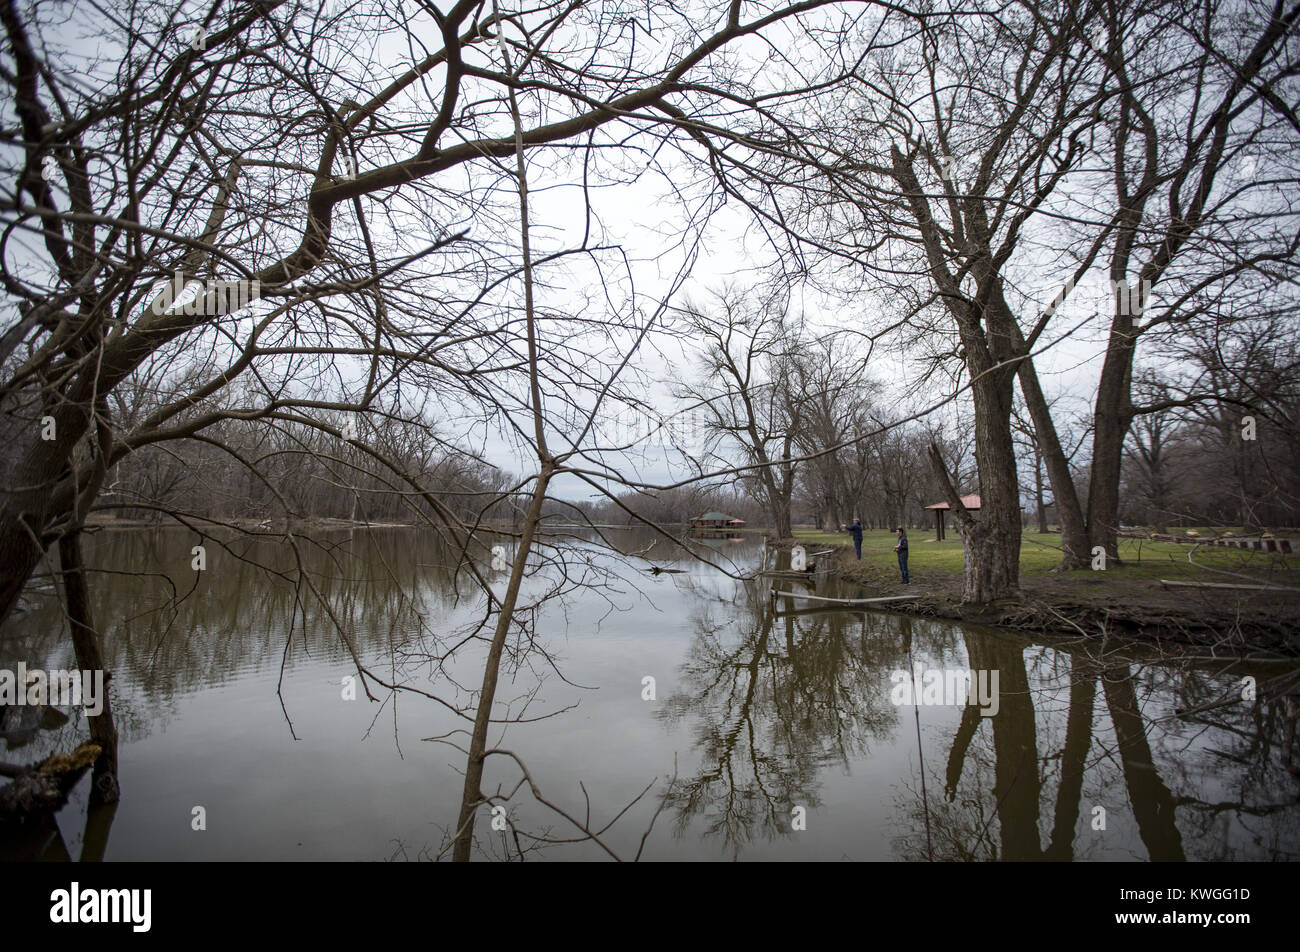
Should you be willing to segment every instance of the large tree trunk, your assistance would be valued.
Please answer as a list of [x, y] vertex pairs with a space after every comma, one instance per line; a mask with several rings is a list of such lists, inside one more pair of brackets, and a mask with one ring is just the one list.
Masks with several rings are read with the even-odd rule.
[[1012, 533], [1006, 527], [994, 524], [984, 517], [973, 522], [964, 535], [965, 542], [962, 602], [980, 605], [1001, 598], [1014, 596], [1018, 590], [1018, 568], [1019, 532]]
[[[105, 457], [111, 447], [107, 393], [125, 375], [105, 356], [101, 375], [86, 374], [65, 392], [53, 397], [26, 388], [0, 399], [0, 485], [6, 489], [0, 495], [0, 625], [5, 621], [51, 540], [51, 528], [59, 524], [80, 525], [85, 509], [96, 495], [108, 468]], [[92, 452], [91, 461], [79, 466], [73, 462], [75, 448], [89, 435]]]
[[981, 320], [970, 313], [959, 317], [958, 324], [966, 350], [975, 414], [975, 451], [981, 501], [978, 518], [964, 508], [938, 448], [932, 443], [929, 451], [934, 472], [963, 531], [964, 546], [963, 603], [980, 604], [1019, 594], [1019, 564], [1022, 532], [1017, 464], [1010, 422], [1016, 369], [1010, 351], [1010, 334], [1005, 330], [1005, 310], [985, 315], [991, 327], [986, 339], [977, 329]]
[[0, 624], [4, 621], [15, 604], [32, 572], [38, 563], [43, 551], [32, 538], [23, 520], [22, 505], [14, 505], [12, 511], [0, 513]]
[[1133, 354], [1132, 320], [1117, 319], [1111, 337], [1100, 379], [1094, 414], [1093, 455], [1088, 504], [1088, 534], [1091, 547], [1102, 546], [1108, 560], [1118, 562], [1119, 492], [1124, 442], [1131, 422], [1131, 378]]
[[785, 499], [779, 499], [775, 505], [774, 520], [778, 537], [785, 539], [793, 537], [790, 502]]
[[937, 447], [930, 446], [931, 464], [952, 509], [955, 520], [961, 524], [964, 543], [963, 603], [981, 604], [1017, 594], [1022, 527], [1020, 518], [1018, 476], [1010, 429], [1011, 377], [1005, 373], [992, 372], [978, 377], [974, 385], [976, 416], [976, 453], [980, 486], [981, 508], [977, 517], [964, 509]]
[[788, 478], [788, 474], [783, 474], [783, 479], [778, 483], [774, 465], [770, 465], [766, 455], [760, 452], [756, 455], [763, 465], [759, 471], [761, 483], [766, 499], [768, 513], [777, 537], [783, 539], [792, 538], [791, 509], [791, 501], [793, 490], [793, 480]]
[[976, 383], [976, 454], [979, 473], [981, 508], [978, 519], [972, 519], [965, 533], [965, 558], [962, 601], [969, 603], [983, 603], [1017, 594], [1022, 529], [1020, 516], [1018, 474], [1010, 426], [1012, 380], [1009, 374], [994, 371]]
[[[975, 411], [975, 444], [982, 506], [978, 520], [962, 508], [937, 447], [931, 443], [931, 459], [954, 513], [964, 527], [965, 561], [962, 602], [983, 603], [1017, 594], [1022, 529], [1020, 515], [1018, 474], [1010, 425], [1013, 391], [1022, 340], [1014, 314], [1007, 308], [992, 258], [986, 255], [971, 262], [969, 275], [975, 279], [977, 291], [974, 299], [962, 290], [962, 282], [947, 266], [943, 244], [925, 194], [908, 160], [896, 145], [890, 147], [894, 176], [903, 189], [921, 233], [931, 275], [956, 326], [962, 345]], [[990, 230], [981, 201], [973, 199], [965, 203], [969, 232], [973, 243], [987, 238]]]
[[1018, 476], [1010, 426], [1011, 388], [1012, 378], [1003, 371], [975, 375], [976, 452], [982, 506], [977, 517], [963, 507], [937, 446], [931, 444], [930, 457], [933, 470], [952, 510], [955, 521], [961, 525], [964, 543], [963, 603], [979, 604], [1017, 595], [1022, 528], [1020, 517]]

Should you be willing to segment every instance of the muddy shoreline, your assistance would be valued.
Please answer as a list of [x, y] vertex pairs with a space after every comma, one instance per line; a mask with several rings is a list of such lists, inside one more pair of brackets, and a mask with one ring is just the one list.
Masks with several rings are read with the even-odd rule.
[[[835, 552], [824, 557], [828, 577], [864, 587], [870, 596], [915, 595], [915, 601], [882, 603], [879, 610], [1043, 634], [1117, 640], [1155, 646], [1208, 648], [1213, 656], [1300, 659], [1300, 592], [1170, 589], [1153, 580], [1099, 577], [1099, 573], [1079, 572], [1023, 577], [1020, 597], [977, 606], [961, 603], [961, 578], [945, 571], [912, 569], [910, 585], [901, 585], [896, 567], [855, 560], [851, 546], [837, 546]], [[800, 540], [783, 540], [768, 544], [787, 549]]]

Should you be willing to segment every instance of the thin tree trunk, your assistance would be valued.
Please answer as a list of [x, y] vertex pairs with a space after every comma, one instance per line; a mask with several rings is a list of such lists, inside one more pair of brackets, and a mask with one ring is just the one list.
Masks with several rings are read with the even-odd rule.
[[[1069, 466], [1046, 401], [1030, 358], [1026, 357], [1020, 364], [1017, 373], [1022, 394], [1034, 424], [1037, 448], [1046, 467], [1053, 492], [1062, 533], [1062, 568], [1073, 569], [1087, 567], [1090, 563], [1090, 549], [1088, 532], [1083, 511]], [[1040, 531], [1046, 532], [1044, 516], [1042, 512], [1040, 487]]]
[[1041, 451], [1035, 446], [1035, 496], [1039, 534], [1046, 534], [1048, 530], [1045, 507], [1043, 472], [1043, 461]]
[[59, 545], [66, 605], [69, 617], [73, 644], [78, 667], [83, 671], [104, 672], [103, 708], [99, 715], [87, 716], [91, 740], [101, 747], [101, 753], [94, 765], [90, 803], [91, 807], [117, 802], [120, 792], [118, 778], [118, 736], [114, 723], [108, 688], [108, 678], [99, 637], [94, 626], [80, 545], [80, 529], [75, 529], [61, 537]]
[[553, 465], [543, 464], [523, 527], [506, 592], [501, 605], [496, 626], [486, 662], [469, 752], [464, 787], [452, 859], [457, 862], [469, 862], [472, 848], [475, 812], [482, 801], [480, 789], [483, 771], [483, 761], [501, 658], [509, 631], [536, 528], [539, 523], [546, 490], [553, 471]]
[[[538, 368], [539, 361], [536, 334], [533, 277], [529, 231], [528, 181], [524, 155], [522, 124], [516, 96], [512, 85], [507, 94], [514, 127], [516, 170], [519, 199], [519, 216], [524, 288], [529, 384], [536, 450], [540, 468], [516, 553], [505, 597], [501, 604], [496, 628], [485, 664], [483, 679], [468, 758], [461, 808], [454, 840], [453, 861], [469, 862], [472, 848], [475, 812], [482, 801], [481, 784], [486, 746], [500, 663], [537, 526], [540, 522], [546, 491], [557, 465], [547, 449]], [[499, 7], [494, 0], [493, 7], [498, 46], [506, 73], [512, 73]]]
[[1060, 774], [1052, 833], [1044, 858], [1054, 861], [1070, 861], [1073, 857], [1073, 842], [1080, 809], [1080, 800], [1088, 752], [1091, 746], [1093, 717], [1098, 673], [1096, 665], [1079, 653], [1071, 658], [1069, 699], [1065, 741], [1060, 760]]

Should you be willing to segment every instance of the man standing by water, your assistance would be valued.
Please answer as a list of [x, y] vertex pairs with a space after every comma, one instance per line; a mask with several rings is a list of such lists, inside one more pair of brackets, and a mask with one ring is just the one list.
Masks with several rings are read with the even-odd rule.
[[894, 550], [897, 554], [899, 567], [903, 584], [910, 584], [908, 569], [908, 542], [905, 530], [901, 527], [897, 527], [895, 530], [898, 540]]
[[852, 535], [853, 541], [858, 561], [861, 561], [861, 555], [863, 535], [863, 529], [861, 523], [860, 518], [855, 518], [852, 526], [846, 527], [841, 524], [841, 530], [848, 530]]

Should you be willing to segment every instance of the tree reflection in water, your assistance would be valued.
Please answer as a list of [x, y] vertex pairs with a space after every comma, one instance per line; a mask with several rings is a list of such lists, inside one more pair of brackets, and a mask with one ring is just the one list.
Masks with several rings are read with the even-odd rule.
[[[618, 746], [640, 716], [661, 718], [663, 744], [640, 747], [646, 782], [673, 774], [674, 752], [689, 744], [695, 752], [666, 793], [666, 819], [674, 816], [682, 854], [701, 857], [712, 843], [739, 858], [772, 841], [788, 856], [804, 844], [792, 835], [792, 807], [816, 811], [816, 829], [844, 838], [844, 851], [910, 860], [1298, 859], [1296, 701], [1275, 689], [1278, 669], [1163, 657], [1081, 639], [1040, 644], [1015, 634], [876, 612], [793, 610], [802, 602], [772, 602], [768, 580], [735, 581], [661, 542], [629, 532], [603, 553], [567, 538], [538, 557], [566, 562], [539, 575], [537, 600], [581, 577], [587, 600], [548, 617], [543, 627], [553, 642], [592, 625], [616, 596], [626, 608], [660, 600], [669, 618], [689, 625], [676, 693], [647, 708], [635, 692], [617, 693], [587, 716], [610, 723], [589, 738]], [[185, 533], [103, 533], [92, 546], [119, 732], [127, 745], [163, 731], [194, 696], [269, 671], [246, 683], [275, 696], [277, 670], [348, 671], [353, 650], [390, 683], [458, 698], [456, 671], [443, 661], [482, 605], [458, 592], [453, 557], [434, 540], [397, 530], [332, 534], [306, 553], [302, 567], [321, 597], [302, 601], [294, 584], [275, 575], [286, 552], [269, 542], [246, 553], [271, 564], [272, 573], [233, 557], [195, 582]], [[999, 712], [982, 718], [977, 708], [895, 707], [889, 674], [908, 667], [909, 654], [930, 667], [998, 670]], [[113, 810], [98, 809], [37, 830], [13, 847], [25, 857], [90, 858], [104, 855]], [[6, 628], [5, 661], [46, 659], [46, 666], [67, 666], [65, 626], [56, 603], [39, 602]], [[585, 751], [580, 759], [557, 753], [548, 778], [587, 780], [598, 806], [630, 799], [617, 775]], [[508, 658], [528, 700], [552, 668], [546, 645], [521, 636]], [[300, 693], [283, 714], [312, 728], [331, 720], [337, 688]], [[42, 735], [21, 753], [30, 762], [77, 745], [76, 722]], [[695, 544], [727, 571], [743, 571], [759, 557], [753, 547]], [[598, 685], [643, 674], [610, 649]], [[657, 565], [689, 570], [652, 581], [636, 554], [650, 550]], [[599, 642], [575, 640], [566, 664], [586, 683], [581, 652]], [[1259, 701], [1242, 701], [1235, 688], [1246, 673], [1258, 678]], [[394, 743], [399, 743], [395, 690], [373, 709], [392, 719]], [[629, 656], [649, 640], [636, 623], [626, 630]], [[233, 728], [215, 720], [198, 735], [220, 742]], [[136, 798], [117, 813], [118, 838], [130, 826]], [[849, 812], [854, 796], [874, 807], [869, 820]], [[346, 785], [328, 802], [344, 813], [352, 802]], [[387, 843], [390, 817], [375, 824], [375, 840]], [[159, 565], [149, 573], [121, 573], [121, 565]], [[883, 780], [895, 795], [860, 792]], [[1096, 808], [1105, 809], [1106, 830], [1093, 829]], [[150, 824], [136, 815], [136, 836], [149, 835]], [[567, 713], [544, 729], [564, 730]]]
[[701, 816], [707, 836], [720, 836], [735, 856], [754, 838], [787, 835], [791, 829], [791, 809], [798, 804], [810, 810], [819, 805], [817, 776], [828, 764], [847, 768], [850, 760], [868, 754], [872, 739], [888, 734], [898, 723], [898, 711], [877, 687], [879, 672], [899, 666], [905, 660], [889, 617], [839, 611], [779, 612], [764, 583], [751, 580], [738, 587], [741, 610], [731, 619], [719, 621], [710, 608], [721, 605], [724, 619], [736, 608], [732, 601], [707, 603], [695, 620], [695, 639], [681, 673], [687, 690], [669, 699], [660, 714], [669, 725], [693, 719], [703, 767], [695, 776], [679, 780], [667, 794], [681, 832]]
[[[889, 701], [890, 672], [908, 669], [911, 650], [931, 665], [1000, 672], [999, 708], [990, 718], [970, 704], [946, 718], [922, 717], [922, 757], [914, 757], [912, 774], [901, 779], [892, 852], [899, 859], [946, 861], [1009, 860], [1065, 861], [1119, 856], [1162, 861], [1296, 858], [1300, 843], [1296, 741], [1297, 700], [1277, 693], [1181, 716], [1229, 693], [1251, 671], [1261, 683], [1276, 672], [1243, 663], [1157, 657], [1136, 649], [1103, 653], [1095, 640], [1054, 641], [1049, 647], [1010, 633], [861, 611], [780, 611], [761, 580], [737, 588], [736, 600], [702, 592], [692, 648], [681, 672], [684, 687], [660, 713], [668, 726], [692, 722], [701, 767], [667, 791], [680, 835], [692, 828], [720, 841], [738, 859], [749, 843], [791, 835], [791, 808], [822, 806], [822, 770], [860, 768], [874, 745], [916, 743], [912, 706], [896, 707]], [[1223, 790], [1222, 799], [1203, 799], [1206, 789]]]

